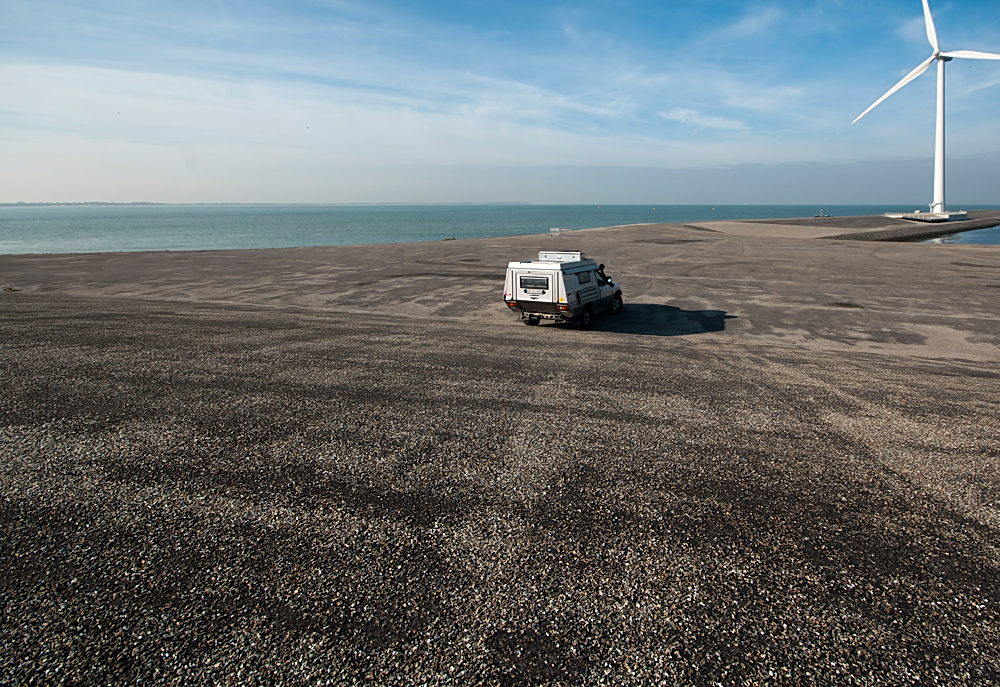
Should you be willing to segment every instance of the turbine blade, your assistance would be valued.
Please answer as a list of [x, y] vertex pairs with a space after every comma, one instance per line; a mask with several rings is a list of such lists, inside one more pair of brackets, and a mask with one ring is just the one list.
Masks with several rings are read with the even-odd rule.
[[952, 57], [978, 59], [1000, 60], [1000, 55], [975, 51], [959, 50], [961, 51], [956, 51], [942, 52], [941, 55], [945, 57]]
[[933, 55], [926, 60], [908, 74], [867, 109], [851, 123], [855, 123], [882, 102], [905, 85], [925, 72], [931, 64], [937, 58]]
[[927, 36], [933, 50], [936, 51], [940, 50], [933, 20], [929, 6], [928, 0], [923, 0], [923, 7], [924, 11], [925, 25]]

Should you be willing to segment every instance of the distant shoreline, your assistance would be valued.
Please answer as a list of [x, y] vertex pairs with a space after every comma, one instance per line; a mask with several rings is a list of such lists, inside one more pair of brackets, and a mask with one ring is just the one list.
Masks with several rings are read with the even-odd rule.
[[140, 206], [163, 205], [168, 205], [167, 203], [145, 202], [130, 202], [126, 203], [106, 202], [92, 201], [94, 202], [8, 202], [0, 203], [0, 207], [48, 207], [71, 206]]
[[[546, 204], [519, 202], [429, 202], [425, 203], [411, 202], [349, 202], [339, 203], [311, 202], [293, 203], [271, 202], [246, 203], [242, 202], [188, 202], [176, 203], [143, 201], [123, 202], [86, 201], [78, 202], [54, 202], [0, 202], [0, 207], [44, 207], [121, 206], [125, 207], [134, 206], [202, 207], [268, 207], [353, 206], [520, 206], [553, 205]], [[640, 207], [654, 204], [625, 204]]]
[[[549, 203], [506, 201], [474, 202], [253, 202], [178, 202], [138, 201], [122, 202], [100, 201], [58, 201], [30, 202], [19, 201], [15, 202], [0, 202], [0, 207], [84, 207], [89, 206], [108, 207], [155, 206], [178, 207], [321, 207], [338, 206], [342, 207], [417, 206], [422, 207], [445, 206], [470, 206], [589, 207], [660, 207], [668, 208], [705, 207], [735, 208], [740, 207], [754, 208], [767, 207], [796, 207], [825, 210], [834, 210], [838, 208], [880, 208], [890, 206], [909, 208], [923, 205], [919, 203], [841, 203], [837, 204], [805, 203], [662, 203], [655, 202], [633, 203], [600, 202], [594, 203]], [[1000, 209], [1000, 203], [994, 205], [977, 203], [966, 206], [977, 210]]]

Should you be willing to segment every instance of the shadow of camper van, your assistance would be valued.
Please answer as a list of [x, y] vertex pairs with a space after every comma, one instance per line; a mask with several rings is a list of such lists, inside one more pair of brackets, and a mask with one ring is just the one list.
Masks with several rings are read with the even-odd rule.
[[658, 304], [631, 303], [627, 305], [619, 316], [612, 318], [603, 318], [594, 325], [595, 330], [627, 334], [662, 336], [682, 336], [725, 331], [725, 321], [736, 317], [719, 310], [703, 310], [689, 311], [676, 307]]

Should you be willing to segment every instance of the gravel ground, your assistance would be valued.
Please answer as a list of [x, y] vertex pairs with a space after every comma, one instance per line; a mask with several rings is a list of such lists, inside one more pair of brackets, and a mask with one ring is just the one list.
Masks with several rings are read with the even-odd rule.
[[899, 354], [727, 341], [719, 336], [646, 336], [488, 323], [471, 328], [459, 322], [47, 294], [3, 293], [0, 416], [0, 479], [3, 485], [0, 585], [0, 684], [352, 684], [835, 685], [994, 684], [1000, 681], [1000, 551], [1000, 438], [995, 427], [1000, 376], [991, 362], [930, 360]]

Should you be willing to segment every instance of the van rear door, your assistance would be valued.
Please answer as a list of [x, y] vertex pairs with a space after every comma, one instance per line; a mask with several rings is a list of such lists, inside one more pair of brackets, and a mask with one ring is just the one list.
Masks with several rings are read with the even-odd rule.
[[514, 281], [515, 297], [521, 309], [530, 312], [555, 312], [558, 299], [558, 293], [557, 274], [538, 270], [519, 270], [514, 273]]

